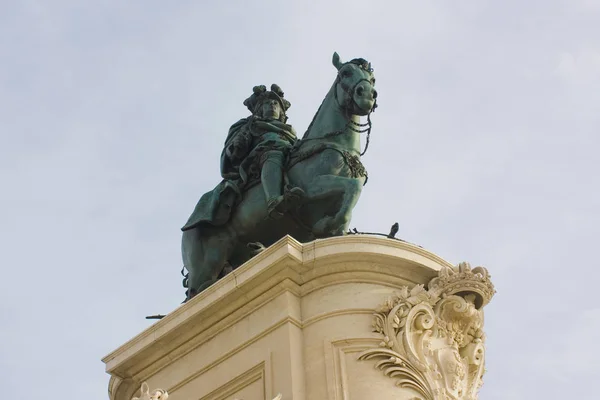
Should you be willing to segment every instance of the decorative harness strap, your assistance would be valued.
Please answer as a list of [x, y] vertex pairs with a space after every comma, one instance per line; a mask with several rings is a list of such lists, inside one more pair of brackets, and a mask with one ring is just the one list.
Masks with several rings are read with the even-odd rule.
[[318, 143], [305, 150], [300, 150], [299, 146], [293, 148], [290, 154], [286, 167], [286, 171], [289, 171], [294, 165], [328, 149], [337, 151], [343, 157], [345, 164], [349, 167], [351, 176], [353, 178], [365, 177], [364, 187], [368, 180], [368, 174], [366, 169], [360, 160], [360, 156], [353, 154], [347, 150], [332, 144], [322, 143]]

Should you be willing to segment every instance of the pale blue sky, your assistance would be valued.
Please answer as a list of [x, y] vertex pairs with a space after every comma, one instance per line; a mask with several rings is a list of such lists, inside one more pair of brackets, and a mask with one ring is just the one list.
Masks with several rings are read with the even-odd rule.
[[595, 252], [600, 234], [600, 157], [600, 0], [307, 1], [49, 1], [4, 1], [0, 1], [0, 283], [0, 379], [4, 398], [106, 399], [108, 377], [100, 358], [151, 324], [143, 316], [172, 311], [184, 297], [180, 274], [180, 230], [200, 195], [218, 182], [218, 157], [229, 125], [248, 114], [242, 103], [254, 85], [279, 83], [292, 103], [289, 122], [303, 133], [336, 74], [329, 61], [334, 50], [344, 58], [367, 57], [375, 69], [379, 99], [369, 153], [362, 160], [371, 174], [351, 224], [364, 231], [386, 231], [395, 220], [400, 224], [399, 237], [421, 245], [454, 263], [465, 260], [489, 269], [499, 292], [486, 310], [488, 350], [483, 400], [598, 398], [594, 384], [600, 376], [600, 310], [596, 293], [600, 274]]

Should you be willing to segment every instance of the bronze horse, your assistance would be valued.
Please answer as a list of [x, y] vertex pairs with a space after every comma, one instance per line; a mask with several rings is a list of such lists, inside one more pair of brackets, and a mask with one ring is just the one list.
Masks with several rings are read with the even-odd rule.
[[183, 232], [182, 243], [182, 255], [184, 266], [189, 272], [186, 282], [188, 288], [187, 295], [189, 299], [215, 282], [228, 266], [237, 267], [254, 255], [257, 249], [248, 244], [259, 243], [268, 246], [288, 234], [303, 242], [325, 237], [341, 235], [347, 232], [353, 209], [357, 202], [367, 178], [366, 172], [361, 162], [360, 132], [370, 131], [370, 122], [361, 125], [360, 116], [369, 116], [376, 106], [377, 93], [374, 88], [375, 80], [370, 63], [361, 58], [342, 63], [338, 54], [334, 52], [333, 63], [337, 70], [336, 78], [308, 128], [303, 138], [296, 143], [290, 154], [287, 169], [288, 184], [304, 189], [305, 196], [300, 206], [277, 221], [268, 218], [265, 196], [260, 183], [248, 189], [226, 223], [220, 226], [205, 224]]

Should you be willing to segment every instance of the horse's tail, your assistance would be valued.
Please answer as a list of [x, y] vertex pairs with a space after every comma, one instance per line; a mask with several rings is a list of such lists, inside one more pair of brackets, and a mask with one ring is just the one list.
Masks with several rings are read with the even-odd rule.
[[185, 264], [183, 267], [182, 265], [181, 275], [184, 277], [182, 281], [182, 286], [187, 289], [188, 288], [188, 284], [189, 272], [185, 273], [184, 272], [186, 269]]

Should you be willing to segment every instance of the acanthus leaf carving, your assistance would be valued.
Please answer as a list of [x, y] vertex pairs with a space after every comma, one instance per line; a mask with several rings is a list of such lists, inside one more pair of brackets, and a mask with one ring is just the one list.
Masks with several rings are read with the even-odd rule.
[[359, 355], [359, 360], [377, 360], [375, 367], [383, 371], [385, 375], [395, 379], [398, 386], [415, 390], [425, 400], [476, 400], [485, 370], [484, 365], [485, 355], [483, 325], [483, 308], [491, 299], [495, 291], [488, 272], [483, 266], [472, 269], [468, 263], [461, 263], [457, 267], [441, 269], [436, 278], [432, 279], [426, 287], [418, 284], [411, 289], [403, 287], [380, 306], [374, 316], [373, 330], [382, 336], [380, 347], [364, 351]]

